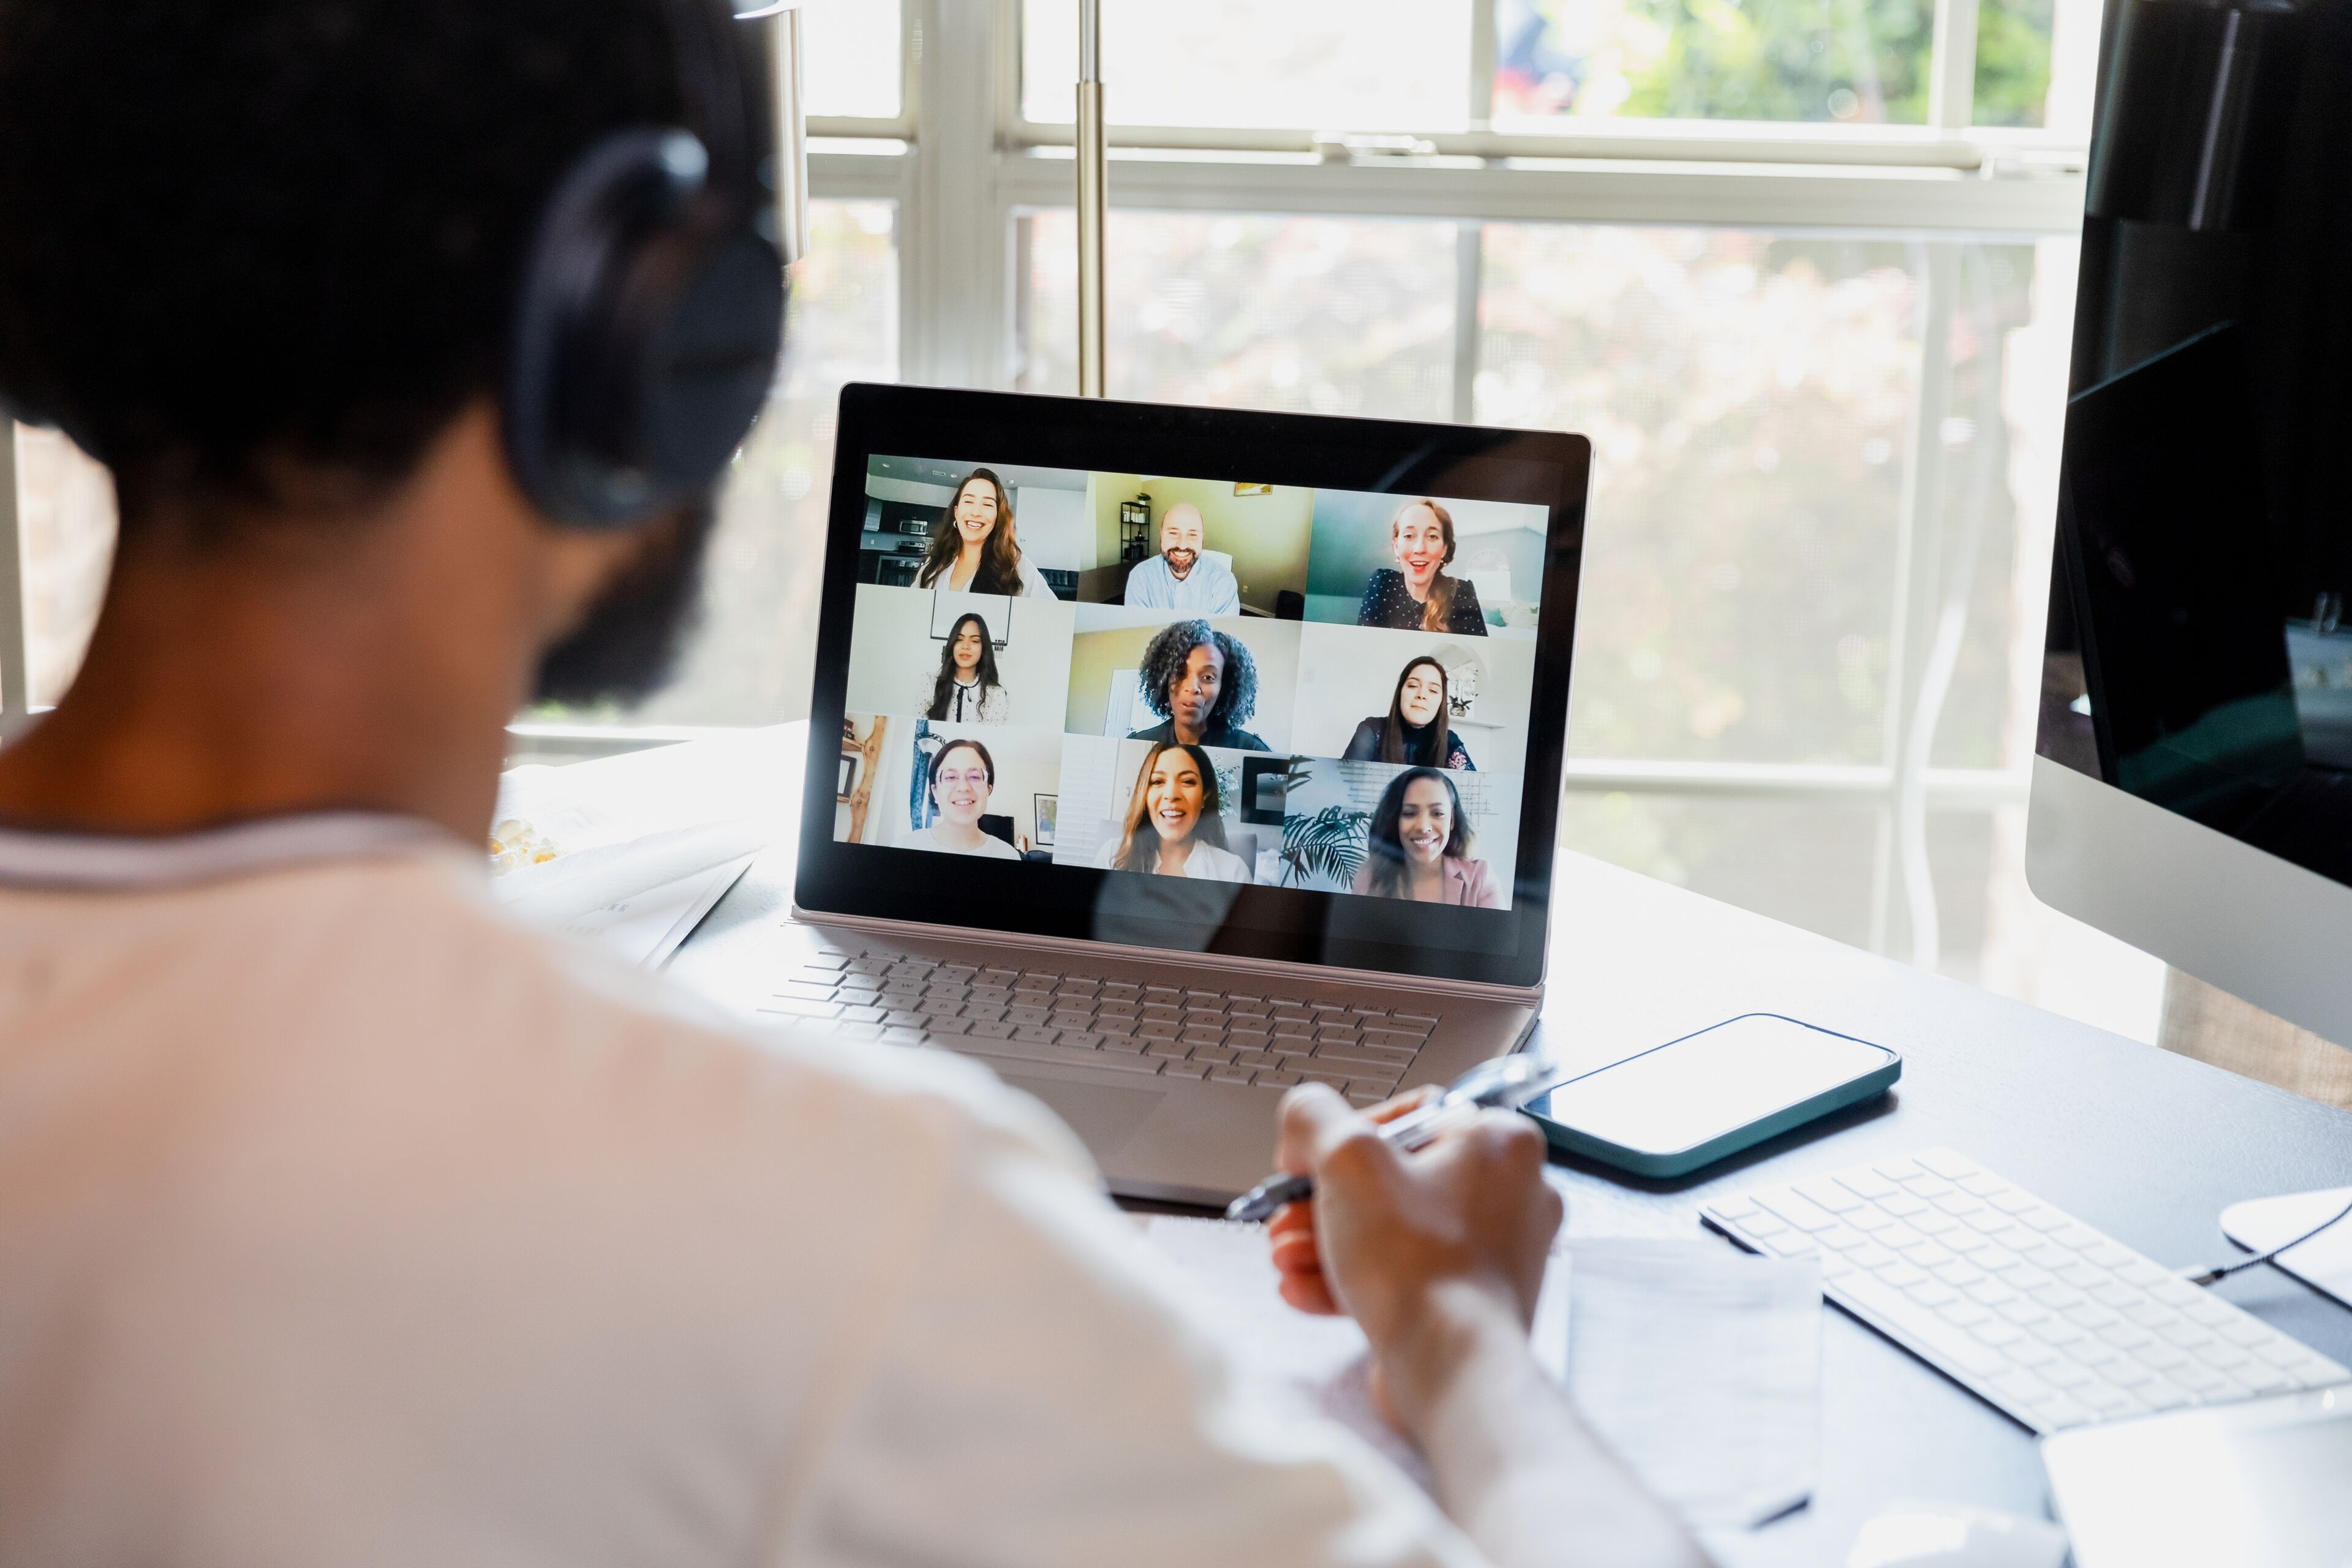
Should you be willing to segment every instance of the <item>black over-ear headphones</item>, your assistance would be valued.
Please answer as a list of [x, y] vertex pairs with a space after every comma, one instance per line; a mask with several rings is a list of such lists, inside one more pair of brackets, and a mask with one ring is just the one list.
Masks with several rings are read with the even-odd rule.
[[638, 128], [605, 136], [570, 169], [548, 201], [522, 272], [508, 352], [502, 410], [506, 452], [516, 478], [535, 506], [563, 524], [588, 529], [627, 529], [711, 490], [767, 400], [781, 351], [786, 282], [762, 167], [772, 167], [773, 142], [765, 64], [741, 44], [732, 0], [667, 0], [688, 128]]

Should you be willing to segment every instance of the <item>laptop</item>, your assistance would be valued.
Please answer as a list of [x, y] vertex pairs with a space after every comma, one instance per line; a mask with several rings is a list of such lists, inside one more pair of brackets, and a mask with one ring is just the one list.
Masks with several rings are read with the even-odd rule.
[[842, 393], [815, 665], [811, 748], [788, 961], [765, 1007], [850, 1046], [893, 1045], [971, 1056], [1049, 1105], [1083, 1137], [1118, 1194], [1220, 1205], [1265, 1175], [1283, 1091], [1313, 1079], [1367, 1105], [1521, 1047], [1541, 1000], [1591, 446], [1573, 435], [878, 385]]

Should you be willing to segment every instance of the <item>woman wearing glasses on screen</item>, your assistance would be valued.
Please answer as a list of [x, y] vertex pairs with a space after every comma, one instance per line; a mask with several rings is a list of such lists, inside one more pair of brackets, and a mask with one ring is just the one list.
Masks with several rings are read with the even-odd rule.
[[1024, 558], [1019, 547], [1011, 497], [994, 471], [980, 467], [959, 485], [955, 499], [934, 526], [916, 584], [920, 587], [1002, 595], [1051, 598], [1055, 595], [1039, 569]]
[[1385, 789], [1370, 822], [1367, 858], [1352, 887], [1357, 894], [1489, 909], [1507, 908], [1504, 890], [1496, 882], [1486, 861], [1473, 858], [1474, 837], [1463, 815], [1457, 787], [1445, 771], [1423, 767], [1399, 773]]
[[913, 836], [908, 847], [956, 854], [1016, 860], [1024, 858], [1013, 846], [985, 832], [979, 824], [987, 812], [995, 780], [992, 758], [985, 746], [976, 740], [961, 739], [950, 742], [930, 759], [929, 793], [938, 813], [937, 820]]
[[1389, 715], [1361, 720], [1342, 757], [1349, 761], [1370, 761], [1475, 772], [1475, 764], [1459, 737], [1451, 731], [1448, 680], [1444, 666], [1433, 657], [1423, 655], [1412, 659], [1400, 674]]
[[1139, 773], [1121, 833], [1106, 844], [1096, 858], [1102, 867], [1134, 872], [1245, 883], [1255, 881], [1252, 867], [1226, 847], [1218, 782], [1210, 760], [1199, 747], [1164, 740], [1152, 747]]
[[1360, 602], [1359, 626], [1445, 632], [1459, 636], [1486, 636], [1487, 629], [1474, 584], [1445, 573], [1458, 552], [1452, 515], [1434, 500], [1422, 499], [1407, 502], [1391, 521], [1391, 549], [1397, 566], [1375, 571]]
[[979, 614], [968, 613], [959, 617], [942, 647], [940, 668], [935, 674], [925, 678], [919, 711], [926, 719], [962, 723], [997, 724], [1008, 721], [1010, 697], [1000, 683], [990, 631], [985, 620]]
[[1256, 669], [1249, 649], [1234, 637], [1199, 619], [1174, 623], [1154, 637], [1144, 650], [1138, 677], [1144, 703], [1166, 721], [1131, 734], [1129, 738], [1235, 750], [1269, 751], [1264, 740], [1239, 727], [1254, 715], [1257, 687]]

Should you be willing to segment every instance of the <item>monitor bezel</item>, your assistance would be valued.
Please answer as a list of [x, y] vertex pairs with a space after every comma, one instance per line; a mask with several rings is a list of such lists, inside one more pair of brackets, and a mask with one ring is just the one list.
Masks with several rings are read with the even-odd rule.
[[[1382, 493], [1528, 501], [1547, 506], [1549, 517], [1512, 907], [1502, 911], [1404, 904], [1308, 889], [1238, 886], [1219, 919], [1201, 918], [1171, 887], [1164, 908], [1137, 914], [1139, 878], [1083, 867], [975, 860], [835, 839], [837, 746], [810, 745], [794, 899], [807, 915], [902, 921], [987, 933], [1083, 941], [1523, 989], [1543, 982], [1591, 452], [1585, 437], [1568, 434], [851, 383], [841, 393], [811, 709], [811, 736], [839, 734], [844, 721], [868, 462], [877, 456], [974, 458], [1010, 465], [1197, 477]], [[1108, 881], [1122, 880], [1118, 929], [1107, 931], [1097, 917]], [[1437, 933], [1465, 945], [1439, 944], [1421, 920], [1446, 921]]]

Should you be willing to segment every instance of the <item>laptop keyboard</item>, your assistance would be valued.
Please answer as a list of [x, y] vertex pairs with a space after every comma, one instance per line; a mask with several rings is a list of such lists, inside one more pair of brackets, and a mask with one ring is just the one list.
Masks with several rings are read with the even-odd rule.
[[1308, 1080], [1328, 1084], [1360, 1106], [1393, 1095], [1441, 1019], [1434, 1011], [1391, 1010], [1276, 982], [1265, 990], [1225, 990], [1208, 984], [1181, 988], [1058, 968], [985, 967], [871, 951], [832, 952], [803, 963], [760, 1009], [844, 1038], [941, 1048], [1027, 1069], [1058, 1066], [1249, 1087], [1276, 1093]]

